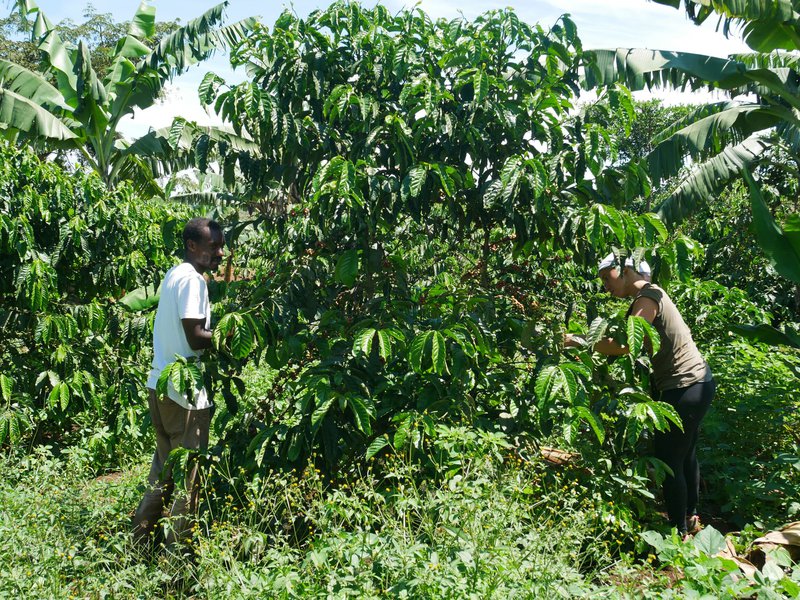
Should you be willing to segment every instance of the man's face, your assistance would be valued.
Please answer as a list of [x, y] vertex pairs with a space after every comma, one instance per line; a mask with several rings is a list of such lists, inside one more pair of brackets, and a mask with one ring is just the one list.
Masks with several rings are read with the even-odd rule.
[[613, 296], [621, 298], [625, 296], [624, 291], [624, 283], [622, 279], [619, 275], [619, 271], [617, 267], [609, 267], [600, 272], [600, 278], [604, 288], [608, 292]]
[[220, 265], [223, 257], [224, 239], [221, 231], [205, 227], [203, 238], [197, 242], [189, 240], [187, 244], [188, 252], [192, 262], [201, 272], [212, 271], [216, 271]]

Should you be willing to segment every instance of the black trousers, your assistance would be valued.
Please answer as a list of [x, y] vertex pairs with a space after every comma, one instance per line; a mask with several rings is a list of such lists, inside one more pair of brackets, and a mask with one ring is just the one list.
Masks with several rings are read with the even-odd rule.
[[661, 400], [673, 406], [681, 418], [683, 425], [683, 432], [673, 425], [667, 432], [655, 432], [654, 441], [655, 456], [668, 465], [673, 472], [672, 476], [667, 476], [663, 484], [663, 493], [670, 522], [680, 533], [685, 533], [687, 528], [686, 516], [695, 514], [699, 495], [700, 473], [696, 452], [697, 441], [700, 424], [711, 404], [716, 388], [716, 383], [713, 379], [706, 382], [699, 382], [687, 387], [664, 391], [661, 395]]

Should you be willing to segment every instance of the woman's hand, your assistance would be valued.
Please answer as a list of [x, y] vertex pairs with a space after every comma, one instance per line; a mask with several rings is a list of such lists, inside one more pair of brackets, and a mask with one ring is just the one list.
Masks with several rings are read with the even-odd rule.
[[564, 334], [563, 345], [565, 348], [576, 347], [583, 347], [586, 345], [586, 341], [582, 337], [569, 333]]

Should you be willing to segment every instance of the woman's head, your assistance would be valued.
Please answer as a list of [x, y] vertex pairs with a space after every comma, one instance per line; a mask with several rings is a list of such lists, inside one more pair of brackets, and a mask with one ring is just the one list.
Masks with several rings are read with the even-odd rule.
[[645, 261], [641, 261], [637, 270], [633, 268], [633, 260], [629, 257], [625, 262], [625, 266], [620, 268], [619, 261], [613, 253], [604, 258], [598, 266], [599, 276], [605, 290], [615, 297], [621, 298], [635, 295], [641, 286], [638, 282], [649, 283], [650, 267]]

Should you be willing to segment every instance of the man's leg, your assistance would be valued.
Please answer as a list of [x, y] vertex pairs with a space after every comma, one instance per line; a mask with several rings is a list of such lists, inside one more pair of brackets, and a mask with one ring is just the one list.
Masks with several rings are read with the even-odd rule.
[[162, 480], [161, 475], [167, 458], [172, 448], [169, 434], [164, 428], [161, 412], [162, 407], [175, 403], [167, 398], [159, 401], [154, 390], [150, 389], [148, 401], [151, 419], [156, 435], [156, 449], [154, 453], [148, 478], [148, 488], [135, 513], [133, 523], [133, 537], [135, 543], [146, 543], [154, 533], [156, 526], [162, 515], [164, 507], [170, 501], [173, 485], [170, 473]]
[[[199, 501], [199, 467], [195, 461], [185, 475], [184, 488], [177, 491], [170, 512], [172, 518], [166, 540], [168, 546], [177, 541], [181, 541], [186, 538], [191, 523], [197, 512]], [[208, 445], [210, 418], [210, 409], [194, 410], [187, 410], [175, 405], [177, 409], [172, 417], [172, 421], [167, 428], [171, 435], [171, 443], [173, 448], [182, 447], [187, 449], [204, 451]]]

